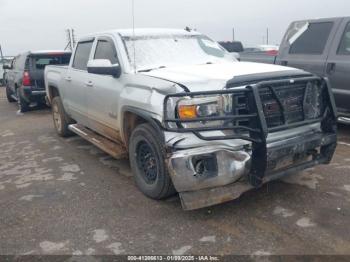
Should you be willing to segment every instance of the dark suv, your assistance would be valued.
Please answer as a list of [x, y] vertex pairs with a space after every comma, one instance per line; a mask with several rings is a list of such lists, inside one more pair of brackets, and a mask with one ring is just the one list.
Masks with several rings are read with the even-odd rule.
[[71, 57], [71, 52], [63, 51], [38, 51], [34, 52], [27, 52], [16, 56], [12, 62], [11, 66], [4, 66], [4, 69], [8, 69], [6, 77], [6, 92], [8, 101], [13, 102], [18, 101], [19, 109], [22, 113], [28, 110], [32, 104], [36, 104], [45, 103], [45, 95], [46, 97], [44, 78], [44, 70], [46, 65], [68, 65]]

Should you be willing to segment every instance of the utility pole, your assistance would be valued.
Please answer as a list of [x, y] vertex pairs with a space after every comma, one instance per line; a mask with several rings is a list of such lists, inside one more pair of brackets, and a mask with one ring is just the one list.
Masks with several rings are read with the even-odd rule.
[[235, 29], [234, 27], [232, 32], [233, 34], [233, 38], [232, 38], [234, 42], [235, 40]]
[[1, 46], [0, 44], [0, 57], [2, 61], [4, 58]]
[[269, 28], [267, 28], [266, 33], [266, 44], [269, 45]]
[[67, 45], [65, 48], [65, 50], [70, 49], [72, 52], [76, 44], [76, 39], [74, 29], [70, 28], [71, 29], [66, 29]]

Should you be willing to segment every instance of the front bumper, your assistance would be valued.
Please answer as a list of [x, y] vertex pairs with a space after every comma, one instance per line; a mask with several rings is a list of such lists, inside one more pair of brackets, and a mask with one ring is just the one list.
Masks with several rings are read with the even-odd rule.
[[209, 188], [223, 186], [235, 182], [243, 176], [248, 174], [250, 168], [251, 156], [248, 152], [240, 151], [235, 151], [222, 147], [201, 147], [177, 152], [173, 154], [169, 161], [169, 171], [171, 175], [173, 183], [178, 192], [183, 192], [194, 191]]
[[[266, 154], [256, 157], [251, 152], [243, 150], [237, 151], [233, 151], [228, 148], [222, 147], [202, 147], [194, 149], [182, 150], [176, 152], [170, 157], [168, 162], [170, 174], [175, 187], [180, 194], [182, 205], [185, 210], [189, 210], [201, 208], [233, 200], [237, 198], [247, 191], [256, 187], [249, 181], [249, 177], [253, 175], [254, 170], [258, 167], [265, 166], [266, 171], [259, 186], [268, 182], [320, 164], [326, 164], [330, 162], [334, 153], [336, 146], [337, 138], [336, 134], [319, 131], [299, 135], [291, 138], [273, 142], [268, 144]], [[216, 159], [209, 161], [213, 168], [206, 173], [199, 174], [196, 164], [201, 159]]]
[[[169, 148], [169, 143], [176, 146], [170, 146], [168, 165], [173, 182], [180, 195], [184, 209], [195, 209], [232, 200], [251, 188], [258, 188], [267, 182], [278, 178], [316, 165], [329, 163], [335, 151], [337, 142], [337, 112], [334, 99], [328, 79], [322, 79], [312, 76], [289, 79], [264, 81], [241, 88], [234, 89], [235, 83], [228, 82], [226, 90], [207, 92], [194, 92], [167, 95], [164, 101], [163, 123], [167, 132], [173, 132], [178, 134], [179, 138], [166, 137], [166, 142]], [[168, 110], [179, 99], [186, 97], [194, 98], [214, 95], [229, 96], [226, 104], [228, 108], [239, 103], [237, 98], [244, 97], [244, 111], [229, 110], [222, 116], [198, 118], [194, 119], [181, 119]], [[203, 141], [201, 146], [191, 146], [182, 142], [190, 131], [199, 139], [195, 143], [200, 144], [199, 140]], [[191, 122], [212, 123], [206, 126], [188, 128], [182, 124]], [[230, 141], [237, 144], [231, 148], [228, 144], [222, 146], [223, 141]], [[215, 121], [221, 121], [222, 125], [217, 125]], [[178, 146], [187, 146], [187, 150]], [[247, 144], [242, 146], [242, 140]], [[235, 188], [233, 191], [226, 188]], [[241, 81], [238, 86], [242, 86]]]

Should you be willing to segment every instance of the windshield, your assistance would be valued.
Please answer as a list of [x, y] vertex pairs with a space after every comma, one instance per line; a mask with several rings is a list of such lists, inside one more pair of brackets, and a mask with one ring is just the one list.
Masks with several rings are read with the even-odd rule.
[[232, 62], [235, 59], [217, 43], [205, 36], [201, 35], [168, 35], [164, 36], [129, 37], [123, 37], [124, 42], [131, 66], [138, 71], [148, 71], [153, 69], [183, 65], [196, 65], [212, 63]]

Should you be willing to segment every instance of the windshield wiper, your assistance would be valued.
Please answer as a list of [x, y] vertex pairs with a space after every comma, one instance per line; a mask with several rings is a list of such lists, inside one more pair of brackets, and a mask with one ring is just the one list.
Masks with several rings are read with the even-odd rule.
[[166, 66], [162, 66], [158, 67], [149, 69], [144, 69], [136, 71], [138, 72], [149, 72], [154, 70], [166, 68]]

